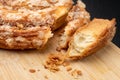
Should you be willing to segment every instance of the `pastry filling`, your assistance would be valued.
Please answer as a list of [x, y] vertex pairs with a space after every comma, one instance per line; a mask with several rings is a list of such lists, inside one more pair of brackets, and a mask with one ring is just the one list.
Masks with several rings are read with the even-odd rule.
[[95, 41], [95, 37], [94, 37], [91, 35], [90, 34], [78, 33], [77, 36], [74, 37], [74, 40], [72, 44], [74, 44], [73, 48], [74, 46], [74, 48], [71, 53], [71, 55], [75, 55], [73, 56], [78, 55], [83, 55], [80, 53], [83, 53], [87, 48], [87, 47], [91, 46], [91, 43], [92, 45]]

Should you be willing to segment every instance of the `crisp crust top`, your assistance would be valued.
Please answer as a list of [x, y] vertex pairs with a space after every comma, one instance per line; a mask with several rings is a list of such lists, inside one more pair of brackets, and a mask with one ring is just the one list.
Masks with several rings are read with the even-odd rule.
[[26, 27], [39, 25], [40, 26], [49, 26], [53, 25], [57, 17], [57, 15], [56, 10], [61, 7], [65, 7], [66, 9], [68, 8], [69, 10], [69, 8], [72, 4], [72, 0], [0, 0], [0, 25], [8, 24], [12, 26], [13, 27], [19, 25], [17, 24], [22, 24], [23, 28], [20, 29], [26, 29]]
[[[48, 39], [52, 37], [52, 30], [51, 32], [52, 27], [60, 17], [66, 14], [68, 14], [67, 13], [71, 7], [73, 3], [72, 0], [0, 0], [0, 48], [9, 49], [26, 49], [41, 48], [45, 45], [48, 40]], [[60, 14], [60, 10], [61, 12]]]

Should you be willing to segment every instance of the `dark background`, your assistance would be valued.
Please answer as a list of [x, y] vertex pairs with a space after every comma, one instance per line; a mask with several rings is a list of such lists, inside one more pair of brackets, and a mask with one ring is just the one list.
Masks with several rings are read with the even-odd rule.
[[[120, 5], [118, 1], [120, 0], [116, 1], [118, 0], [82, 0], [86, 5], [87, 11], [90, 12], [92, 19], [95, 18], [105, 18], [109, 19], [116, 18], [117, 22], [117, 26], [116, 24], [117, 28], [117, 31], [115, 36], [113, 40], [113, 43], [117, 45], [119, 48], [120, 46]], [[74, 0], [75, 2], [78, 0]]]

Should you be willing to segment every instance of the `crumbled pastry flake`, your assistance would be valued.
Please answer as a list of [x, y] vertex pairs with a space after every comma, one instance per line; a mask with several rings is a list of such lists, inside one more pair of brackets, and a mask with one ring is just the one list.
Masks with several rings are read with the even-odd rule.
[[76, 69], [71, 72], [71, 76], [74, 76], [72, 77], [77, 78], [82, 75], [82, 72], [79, 70]]
[[46, 61], [44, 65], [45, 68], [53, 72], [56, 72], [60, 70], [59, 67], [59, 66], [63, 64], [65, 60], [65, 55], [58, 53], [60, 54], [56, 53], [58, 54], [51, 54], [49, 55], [47, 60]]
[[34, 69], [29, 69], [30, 74], [31, 73], [35, 73], [37, 71]]

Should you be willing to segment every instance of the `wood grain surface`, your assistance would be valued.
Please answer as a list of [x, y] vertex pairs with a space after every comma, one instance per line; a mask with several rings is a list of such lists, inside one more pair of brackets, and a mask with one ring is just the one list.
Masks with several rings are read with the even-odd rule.
[[[69, 74], [63, 66], [60, 66], [60, 71], [55, 73], [51, 72], [48, 70], [44, 68], [43, 64], [45, 61], [48, 54], [53, 53], [57, 53], [56, 48], [58, 41], [59, 38], [57, 34], [54, 38], [50, 39], [50, 40], [46, 46], [43, 50], [32, 50], [16, 51], [12, 51], [0, 49], [0, 80], [120, 80], [120, 49], [117, 47], [112, 43], [110, 43], [105, 47], [93, 55], [88, 57], [87, 58], [83, 60], [71, 61], [71, 64], [72, 68], [81, 70], [82, 71], [82, 75], [76, 78], [75, 78]], [[28, 70], [32, 69], [36, 71], [32, 73]], [[47, 79], [46, 77], [47, 75]]]

